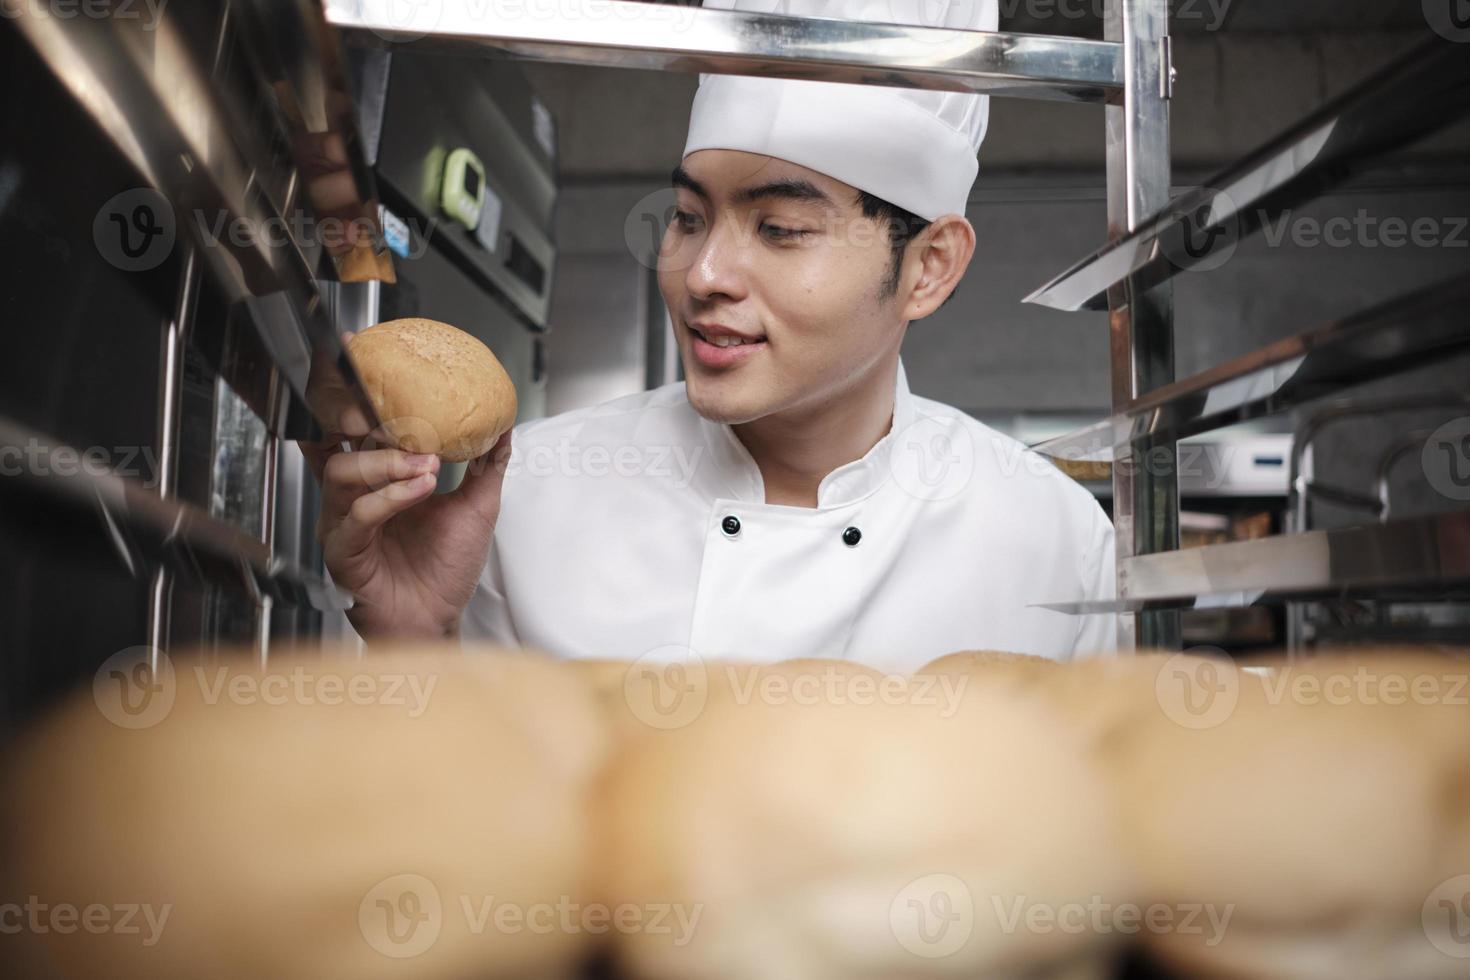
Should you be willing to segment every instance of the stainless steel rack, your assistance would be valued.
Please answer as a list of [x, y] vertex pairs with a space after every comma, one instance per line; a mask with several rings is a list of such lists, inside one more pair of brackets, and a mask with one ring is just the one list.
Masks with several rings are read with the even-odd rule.
[[[1175, 274], [1201, 266], [1289, 208], [1318, 196], [1384, 154], [1414, 142], [1470, 114], [1470, 50], [1435, 37], [1422, 43], [1360, 84], [1038, 290], [1027, 301], [1066, 310], [1117, 308], [1119, 291], [1166, 287]], [[1192, 609], [1347, 596], [1469, 597], [1470, 512], [1318, 532], [1303, 527], [1270, 539], [1175, 550], [1159, 495], [1118, 495], [1119, 502], [1134, 509], [1118, 522], [1133, 521], [1137, 553], [1119, 556], [1117, 602], [1049, 605], [1072, 613], [1119, 611], [1151, 616], [1159, 609]], [[1263, 415], [1278, 413], [1470, 347], [1470, 273], [1293, 337], [1196, 375], [1120, 401], [1112, 417], [1034, 447], [1054, 457], [1128, 460], [1186, 437]], [[1124, 360], [1115, 344], [1114, 369], [1119, 372]]]
[[47, 505], [66, 511], [52, 526], [92, 514], [104, 530], [106, 541], [122, 563], [138, 574], [144, 569], [163, 566], [196, 581], [223, 582], [243, 589], [263, 605], [305, 606], [324, 611], [350, 609], [352, 598], [318, 576], [272, 554], [271, 545], [196, 507], [152, 491], [139, 480], [121, 477], [102, 465], [90, 463], [85, 453], [5, 417], [0, 417], [0, 447], [17, 454], [35, 454], [53, 462], [44, 473], [18, 468], [12, 493], [35, 492]]

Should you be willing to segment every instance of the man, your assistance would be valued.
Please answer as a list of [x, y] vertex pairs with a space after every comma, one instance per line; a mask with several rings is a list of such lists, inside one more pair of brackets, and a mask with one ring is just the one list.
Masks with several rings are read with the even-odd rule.
[[[911, 394], [899, 354], [909, 323], [932, 315], [956, 289], [974, 252], [975, 232], [963, 215], [989, 113], [987, 99], [976, 95], [762, 78], [702, 76], [684, 155], [672, 179], [678, 203], [659, 256], [659, 279], [687, 380], [515, 428], [454, 494], [431, 496], [436, 462], [381, 449], [326, 460], [321, 534], [333, 579], [360, 597], [351, 621], [363, 635], [455, 635], [535, 648], [563, 656], [638, 659], [835, 657], [902, 672], [959, 649], [999, 649], [1063, 659], [1115, 648], [1114, 616], [1069, 617], [1034, 605], [1113, 596], [1113, 528], [1092, 496], [1023, 446], [948, 406]], [[879, 21], [898, 19], [903, 0], [792, 0], [780, 13]], [[994, 31], [996, 4], [947, 6], [936, 25]], [[706, 6], [741, 6], [751, 0], [707, 0]]]

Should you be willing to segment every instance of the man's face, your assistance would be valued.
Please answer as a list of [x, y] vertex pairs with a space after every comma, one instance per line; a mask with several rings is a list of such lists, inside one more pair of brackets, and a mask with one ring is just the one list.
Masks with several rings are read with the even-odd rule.
[[[659, 259], [659, 285], [672, 319], [691, 404], [704, 418], [735, 425], [789, 410], [816, 410], [863, 377], [900, 345], [904, 330], [902, 288], [896, 297], [881, 297], [892, 255], [888, 230], [879, 221], [863, 217], [854, 187], [784, 160], [740, 151], [712, 149], [689, 154], [675, 179], [678, 210], [664, 238]], [[719, 349], [693, 331], [717, 324], [757, 342]]]

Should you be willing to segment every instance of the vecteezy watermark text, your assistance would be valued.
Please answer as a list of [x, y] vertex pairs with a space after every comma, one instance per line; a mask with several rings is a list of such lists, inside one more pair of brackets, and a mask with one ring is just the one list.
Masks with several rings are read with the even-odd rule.
[[37, 477], [68, 477], [82, 475], [97, 477], [112, 475], [138, 479], [146, 490], [157, 487], [160, 473], [156, 451], [151, 447], [140, 446], [122, 447], [105, 447], [95, 446], [79, 449], [69, 446], [54, 446], [32, 437], [23, 445], [0, 446], [0, 477], [32, 476]]
[[169, 0], [0, 0], [0, 19], [18, 19], [23, 16], [50, 17], [63, 21], [81, 18], [98, 20], [107, 19], [141, 21], [140, 30], [151, 32], [156, 30]]
[[[434, 674], [362, 671], [354, 673], [314, 669], [303, 663], [286, 669], [274, 668], [264, 673], [235, 669], [228, 665], [192, 666], [193, 681], [205, 705], [325, 706], [370, 705], [403, 708], [408, 717], [417, 719], [426, 712], [439, 678]], [[170, 715], [178, 692], [177, 673], [168, 655], [148, 647], [132, 647], [113, 655], [97, 670], [93, 684], [94, 701], [106, 719], [122, 728], [143, 729], [159, 724]]]
[[12, 902], [0, 903], [0, 934], [14, 935], [26, 932], [39, 935], [51, 933], [66, 935], [82, 932], [94, 934], [138, 935], [142, 946], [151, 947], [158, 944], [172, 910], [171, 903], [156, 907], [148, 903], [91, 903], [80, 906], [68, 902], [46, 903], [39, 896], [29, 895], [24, 903]]
[[[703, 911], [702, 903], [623, 903], [613, 905], [577, 902], [564, 895], [551, 902], [519, 903], [489, 895], [459, 894], [451, 905], [462, 917], [465, 929], [474, 936], [487, 933], [548, 935], [554, 933], [603, 935], [610, 932], [669, 936], [672, 946], [681, 947], [690, 943]], [[386, 878], [370, 888], [359, 903], [358, 920], [362, 935], [371, 948], [384, 955], [399, 959], [419, 956], [436, 944], [449, 916], [444, 898], [432, 880], [419, 874], [405, 873]]]

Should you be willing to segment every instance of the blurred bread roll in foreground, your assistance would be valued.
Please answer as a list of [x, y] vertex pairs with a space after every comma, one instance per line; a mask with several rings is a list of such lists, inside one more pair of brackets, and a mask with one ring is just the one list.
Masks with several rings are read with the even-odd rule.
[[588, 783], [601, 764], [605, 741], [592, 695], [557, 663], [485, 649], [468, 656], [403, 645], [367, 661], [277, 658], [263, 671], [241, 660], [172, 660], [172, 672], [155, 676], [155, 699], [136, 715], [119, 714], [104, 690], [76, 697], [12, 746], [0, 794], [0, 903], [147, 908], [131, 920], [138, 932], [45, 929], [0, 936], [6, 976], [149, 978], [506, 978], [574, 976], [590, 933], [561, 929], [559, 907], [584, 903]]
[[395, 447], [408, 452], [438, 455], [447, 462], [462, 462], [483, 456], [514, 423], [518, 407], [514, 385], [494, 353], [480, 340], [453, 326], [428, 319], [412, 318], [383, 322], [353, 335], [347, 349], [368, 395]]
[[[611, 955], [630, 980], [908, 980], [1106, 977], [1123, 945], [1142, 945], [1189, 980], [1448, 980], [1468, 975], [1470, 937], [1470, 660], [1383, 649], [1311, 660], [1256, 674], [1223, 659], [1164, 653], [1064, 663], [979, 651], [948, 655], [908, 678], [841, 661], [556, 661], [522, 653], [398, 642], [377, 646], [367, 660], [280, 655], [262, 670], [242, 650], [235, 661], [177, 659], [152, 678], [111, 662], [84, 691], [8, 746], [0, 781], [0, 952], [7, 976], [144, 978], [559, 978], [572, 976], [592, 952]], [[60, 928], [58, 908], [105, 910], [132, 908], [129, 929]], [[37, 926], [14, 931], [12, 905]]]
[[[933, 677], [881, 686], [875, 671], [826, 671], [823, 662], [807, 662], [789, 671], [763, 669], [769, 693], [740, 698], [714, 685], [701, 717], [684, 727], [635, 741], [611, 761], [594, 825], [604, 901], [674, 909], [667, 930], [621, 933], [612, 937], [622, 975], [660, 980], [854, 980], [884, 978], [1106, 976], [1110, 938], [1089, 930], [1027, 928], [1033, 912], [1134, 894], [1110, 820], [1111, 796], [1064, 719], [1038, 697], [1002, 697], [983, 687]], [[781, 681], [826, 676], [841, 682], [813, 704]]]
[[1190, 977], [1271, 980], [1449, 980], [1470, 974], [1470, 659], [1382, 649], [1316, 657], [1256, 674], [1220, 670], [1164, 680], [1188, 685], [1192, 718], [1172, 710], [1164, 723], [1130, 726], [1117, 754], [1116, 779], [1129, 790], [1124, 830], [1132, 855], [1156, 901], [1206, 903], [1232, 916], [1222, 935], [1174, 930], [1144, 937], [1165, 962]]

